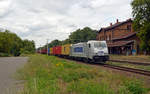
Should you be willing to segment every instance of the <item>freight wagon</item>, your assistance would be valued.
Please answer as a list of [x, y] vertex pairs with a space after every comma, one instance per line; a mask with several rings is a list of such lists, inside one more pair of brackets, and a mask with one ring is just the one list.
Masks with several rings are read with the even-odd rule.
[[47, 54], [47, 49], [41, 49], [40, 53], [43, 54]]

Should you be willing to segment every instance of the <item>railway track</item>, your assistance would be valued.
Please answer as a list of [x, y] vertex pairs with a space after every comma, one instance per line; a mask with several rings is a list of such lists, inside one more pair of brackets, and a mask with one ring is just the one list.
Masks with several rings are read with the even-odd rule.
[[146, 66], [149, 65], [150, 67], [150, 63], [145, 63], [141, 62], [143, 63], [133, 61], [129, 61], [117, 60], [110, 60], [108, 61], [114, 62], [125, 63], [138, 65], [142, 65]]
[[[75, 61], [80, 63], [84, 63], [89, 65], [93, 65], [105, 67], [114, 69], [128, 72], [139, 74], [147, 76], [150, 76], [150, 71], [149, 71], [138, 69], [131, 68], [125, 67], [114, 65], [107, 64], [93, 63], [86, 63], [82, 61], [72, 60], [70, 61]], [[62, 59], [64, 59], [63, 57]], [[66, 60], [68, 60], [67, 58]]]
[[125, 71], [139, 74], [147, 76], [150, 76], [150, 71], [149, 71], [138, 69], [131, 68], [119, 66], [106, 64], [103, 64], [104, 67], [115, 69]]

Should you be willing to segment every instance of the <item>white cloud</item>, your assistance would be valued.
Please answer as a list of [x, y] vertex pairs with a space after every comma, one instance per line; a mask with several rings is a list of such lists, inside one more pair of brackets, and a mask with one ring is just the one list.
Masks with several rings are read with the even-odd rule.
[[131, 0], [0, 0], [0, 28], [6, 28], [18, 34], [21, 38], [26, 39], [34, 40], [38, 48], [40, 44], [43, 45], [46, 43], [46, 39], [51, 39], [48, 41], [51, 41], [55, 39], [59, 39], [62, 40], [66, 38], [67, 38], [70, 33], [70, 32], [74, 31], [79, 28], [84, 28], [82, 27], [88, 26], [95, 29], [100, 29], [100, 27], [109, 25], [110, 22], [114, 22], [117, 18], [120, 20], [125, 20], [131, 17], [131, 8], [130, 4]]

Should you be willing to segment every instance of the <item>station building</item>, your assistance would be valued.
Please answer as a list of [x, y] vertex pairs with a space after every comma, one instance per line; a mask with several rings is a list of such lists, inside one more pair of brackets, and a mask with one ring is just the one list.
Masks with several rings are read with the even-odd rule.
[[123, 55], [130, 54], [128, 55], [133, 54], [139, 54], [140, 52], [139, 46], [140, 42], [140, 40], [137, 36], [135, 31], [133, 30], [132, 25], [133, 21], [130, 19], [127, 20], [122, 22], [118, 22], [120, 21], [117, 19], [115, 24], [110, 23], [110, 26], [103, 28], [100, 29], [97, 36], [97, 40], [103, 41], [103, 40], [107, 41], [107, 44], [109, 49], [109, 53], [112, 54], [125, 54]]

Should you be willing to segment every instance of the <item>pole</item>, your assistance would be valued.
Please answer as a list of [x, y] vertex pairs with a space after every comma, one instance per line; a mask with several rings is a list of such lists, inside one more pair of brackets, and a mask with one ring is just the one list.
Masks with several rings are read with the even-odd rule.
[[47, 56], [48, 54], [48, 40], [50, 39], [47, 39]]
[[40, 45], [40, 55], [41, 53], [41, 43]]

